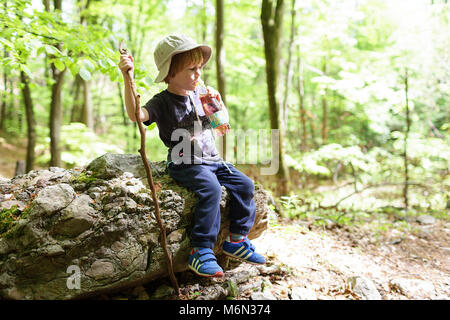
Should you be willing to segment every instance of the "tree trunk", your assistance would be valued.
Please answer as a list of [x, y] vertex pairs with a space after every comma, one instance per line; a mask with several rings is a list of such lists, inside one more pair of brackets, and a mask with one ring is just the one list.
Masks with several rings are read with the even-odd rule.
[[[265, 56], [266, 60], [266, 77], [268, 93], [270, 122], [272, 130], [280, 130], [281, 125], [280, 112], [280, 103], [278, 97], [278, 90], [280, 74], [280, 40], [282, 36], [284, 1], [282, 0], [270, 0], [262, 0], [261, 19], [263, 32]], [[280, 181], [280, 193], [286, 194], [289, 188], [290, 181], [288, 169], [284, 160], [284, 138], [281, 131], [279, 135], [278, 158], [278, 169], [277, 176]]]
[[10, 121], [13, 121], [13, 125], [17, 125], [17, 127], [19, 123], [15, 124], [14, 120], [19, 118], [18, 117], [18, 110], [16, 102], [16, 96], [14, 92], [14, 80], [11, 76], [8, 78], [9, 86], [9, 107], [6, 108], [5, 113], [5, 120], [10, 118]]
[[[3, 80], [4, 90], [2, 94], [2, 103], [0, 113], [0, 131], [2, 131], [5, 127], [6, 110], [7, 106], [7, 99], [8, 77], [7, 72], [5, 67], [4, 69], [3, 76]], [[5, 57], [8, 55], [6, 51], [5, 52]]]
[[[93, 130], [94, 128], [93, 109], [90, 88], [90, 81], [87, 81], [79, 77], [83, 90], [83, 100], [81, 116], [81, 122], [85, 124], [89, 129]], [[87, 23], [87, 15], [82, 15], [80, 11], [80, 24], [86, 27]], [[82, 5], [80, 0], [78, 0], [80, 3], [80, 10], [86, 10], [89, 8], [90, 0], [86, 1], [85, 6]]]
[[46, 11], [49, 12], [50, 10], [50, 0], [43, 0], [43, 4]]
[[[316, 149], [318, 148], [318, 144], [316, 140], [316, 131], [315, 122], [317, 118], [314, 114], [310, 114], [310, 127], [311, 141], [313, 145], [314, 149]], [[316, 104], [316, 100], [314, 92], [312, 95], [312, 103], [311, 105], [313, 106], [312, 109], [317, 109], [315, 108]]]
[[15, 170], [14, 177], [22, 175], [26, 173], [25, 162], [24, 160], [17, 160], [16, 162], [16, 166]]
[[[62, 164], [61, 159], [60, 134], [60, 131], [62, 123], [62, 88], [64, 80], [64, 76], [67, 69], [66, 67], [63, 71], [58, 70], [52, 62], [51, 69], [53, 78], [55, 82], [52, 86], [51, 94], [50, 117], [49, 125], [50, 129], [50, 151], [51, 153], [50, 166], [54, 166], [61, 167]], [[62, 10], [62, 0], [54, 0], [54, 10]], [[56, 47], [61, 50], [61, 45], [57, 43]]]
[[[216, 28], [215, 32], [216, 54], [216, 64], [217, 80], [218, 90], [221, 95], [223, 103], [226, 105], [226, 82], [224, 68], [225, 56], [225, 52], [223, 44], [224, 36], [224, 5], [223, 0], [216, 0]], [[221, 138], [222, 159], [226, 160], [226, 153], [227, 148], [226, 139], [226, 135], [223, 135]]]
[[31, 97], [31, 92], [29, 86], [29, 79], [27, 75], [21, 70], [20, 74], [22, 85], [23, 83], [22, 92], [26, 112], [27, 130], [28, 141], [27, 142], [26, 165], [26, 172], [33, 170], [35, 158], [36, 132], [36, 122], [34, 114], [32, 98]]
[[90, 81], [85, 81], [83, 78], [82, 82], [83, 88], [83, 106], [82, 121], [86, 126], [92, 130], [94, 130], [93, 108], [91, 94], [90, 85]]
[[405, 73], [404, 81], [405, 89], [405, 96], [406, 104], [405, 102], [406, 110], [406, 129], [404, 141], [404, 170], [405, 180], [403, 193], [404, 199], [405, 208], [407, 211], [409, 207], [408, 190], [409, 175], [408, 170], [408, 160], [407, 145], [411, 122], [410, 117], [409, 103], [408, 92], [408, 71], [406, 68]]
[[80, 97], [80, 91], [82, 79], [78, 73], [75, 77], [73, 84], [73, 101], [70, 121], [73, 122], [82, 122], [81, 112], [82, 110], [82, 100]]
[[[327, 142], [327, 129], [328, 123], [327, 125], [328, 120], [327, 99], [327, 90], [326, 87], [322, 96], [322, 143], [324, 146]], [[324, 60], [323, 67], [323, 74], [326, 75], [327, 73], [327, 66], [325, 61]]]
[[285, 80], [285, 87], [283, 100], [282, 105], [281, 120], [282, 118], [282, 128], [283, 136], [287, 135], [286, 134], [288, 121], [288, 99], [292, 77], [292, 56], [294, 45], [295, 40], [296, 22], [295, 24], [296, 17], [296, 13], [295, 6], [296, 0], [292, 0], [291, 15], [291, 29], [289, 41], [288, 54], [287, 70]]
[[301, 135], [301, 143], [300, 147], [302, 152], [306, 151], [307, 147], [306, 141], [307, 137], [306, 116], [305, 112], [304, 99], [304, 88], [303, 69], [303, 65], [301, 59], [300, 44], [297, 47], [298, 54], [297, 59], [297, 69], [299, 73], [297, 80], [297, 90], [299, 98], [299, 106], [301, 126], [302, 130]]
[[61, 167], [61, 159], [60, 136], [60, 131], [62, 123], [62, 88], [64, 80], [64, 75], [67, 68], [62, 71], [57, 70], [55, 66], [52, 64], [53, 76], [55, 82], [52, 86], [51, 102], [50, 109], [50, 147], [51, 155], [50, 166], [54, 166]]
[[[3, 82], [4, 90], [1, 94], [2, 104], [1, 102], [0, 111], [0, 130], [1, 132], [4, 128], [4, 124], [6, 107], [7, 103], [7, 85], [8, 79], [6, 66], [4, 66], [3, 69]], [[6, 13], [8, 9], [7, 3], [5, 0], [4, 5], [4, 12], [6, 15]], [[9, 55], [7, 50], [5, 48], [4, 53], [4, 55], [5, 59]]]

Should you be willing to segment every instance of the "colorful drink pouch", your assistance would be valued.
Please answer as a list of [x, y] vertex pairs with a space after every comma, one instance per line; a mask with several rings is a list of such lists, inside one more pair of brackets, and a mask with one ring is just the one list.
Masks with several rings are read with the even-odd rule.
[[198, 88], [201, 102], [204, 111], [216, 133], [220, 136], [227, 134], [231, 128], [229, 124], [229, 117], [228, 112], [220, 97], [220, 95], [216, 98], [209, 92], [204, 83], [200, 80], [198, 84]]

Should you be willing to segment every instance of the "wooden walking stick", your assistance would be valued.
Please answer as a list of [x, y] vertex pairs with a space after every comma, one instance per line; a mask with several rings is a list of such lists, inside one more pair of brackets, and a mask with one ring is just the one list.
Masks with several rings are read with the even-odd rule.
[[[141, 111], [140, 102], [140, 96], [137, 92], [135, 83], [130, 71], [129, 69], [127, 72], [128, 76], [127, 80], [130, 84], [134, 98], [135, 104], [135, 109], [136, 121], [138, 125], [141, 139], [141, 143], [139, 151], [145, 168], [148, 183], [152, 193], [153, 202], [155, 207], [155, 215], [160, 229], [161, 237], [161, 244], [164, 250], [168, 267], [169, 274], [171, 281], [176, 293], [180, 298], [180, 292], [176, 278], [173, 270], [173, 266], [172, 259], [167, 247], [166, 236], [166, 231], [161, 219], [158, 201], [157, 199], [156, 192], [149, 163], [146, 157], [145, 144], [145, 129], [141, 121], [140, 116]], [[128, 50], [124, 48], [124, 41], [122, 40], [119, 47], [119, 51], [121, 55], [128, 55]]]

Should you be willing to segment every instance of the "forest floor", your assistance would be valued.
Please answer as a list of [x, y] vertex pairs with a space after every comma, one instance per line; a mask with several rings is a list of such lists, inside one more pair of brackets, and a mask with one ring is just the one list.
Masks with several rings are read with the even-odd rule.
[[[225, 269], [225, 277], [221, 279], [206, 279], [197, 277], [190, 271], [177, 275], [181, 291], [187, 299], [216, 299], [221, 296], [216, 289], [224, 286], [224, 282], [235, 282], [239, 284], [235, 295], [231, 296], [228, 290], [228, 299], [239, 300], [261, 299], [296, 300], [351, 300], [374, 299], [360, 294], [352, 285], [352, 278], [361, 277], [368, 279], [379, 294], [378, 300], [450, 300], [450, 222], [438, 220], [432, 224], [422, 225], [416, 222], [410, 222], [411, 231], [392, 229], [381, 233], [364, 227], [335, 226], [330, 228], [315, 225], [313, 221], [280, 221], [276, 224], [272, 224], [259, 238], [252, 240], [258, 251], [267, 257], [267, 264], [263, 267], [232, 261]], [[144, 299], [164, 298], [164, 290], [171, 283], [166, 279], [144, 286], [147, 294]], [[134, 299], [139, 297], [130, 291], [107, 297], [111, 299]]]
[[[238, 280], [239, 286], [232, 298], [227, 292], [225, 297], [236, 299], [318, 299], [322, 300], [337, 299], [361, 299], [352, 286], [352, 277], [363, 277], [371, 281], [380, 295], [381, 299], [391, 300], [408, 299], [450, 299], [450, 221], [436, 218], [433, 223], [420, 223], [412, 218], [401, 228], [375, 228], [377, 218], [374, 216], [372, 223], [349, 225], [341, 225], [335, 224], [317, 225], [312, 218], [292, 220], [273, 218], [268, 229], [259, 238], [252, 240], [259, 252], [266, 255], [268, 261], [265, 267], [257, 267], [244, 263], [237, 263], [230, 260], [223, 279], [200, 279], [189, 272], [178, 274], [180, 287], [186, 299], [213, 299], [218, 296], [207, 296], [205, 292], [218, 285], [224, 288], [224, 282], [238, 279], [240, 274], [249, 275], [244, 279]], [[13, 178], [16, 160], [24, 159], [25, 147], [9, 143], [0, 137], [0, 177]], [[103, 297], [109, 299], [123, 299], [154, 298], [157, 291], [161, 296], [161, 287], [170, 283], [166, 278], [138, 288]]]
[[[369, 278], [375, 285], [382, 299], [392, 300], [403, 299], [450, 299], [450, 222], [436, 220], [434, 224], [424, 225], [410, 221], [411, 231], [392, 229], [380, 232], [367, 227], [334, 226], [330, 228], [314, 226], [312, 222], [286, 222], [272, 227], [259, 239], [255, 239], [254, 243], [259, 250], [271, 258], [273, 262], [288, 266], [293, 271], [283, 279], [274, 282], [272, 290], [277, 294], [278, 288], [298, 286], [308, 289], [319, 299], [361, 299], [351, 288], [350, 279], [355, 276]], [[398, 279], [408, 279], [408, 284], [398, 286]]]

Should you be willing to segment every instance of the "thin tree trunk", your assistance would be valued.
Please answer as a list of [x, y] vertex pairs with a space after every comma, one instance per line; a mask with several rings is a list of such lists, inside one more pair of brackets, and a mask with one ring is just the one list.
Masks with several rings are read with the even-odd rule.
[[50, 10], [50, 0], [43, 0], [43, 4], [46, 11], [49, 12]]
[[86, 126], [92, 130], [94, 130], [93, 108], [91, 94], [90, 85], [90, 81], [85, 81], [83, 78], [82, 82], [83, 88], [83, 108], [82, 121]]
[[300, 147], [302, 152], [306, 151], [307, 147], [306, 143], [307, 135], [306, 119], [304, 102], [305, 98], [304, 88], [303, 69], [303, 65], [301, 59], [300, 45], [298, 43], [297, 48], [297, 69], [299, 73], [297, 80], [297, 90], [299, 98], [299, 102], [300, 118], [302, 131], [301, 132], [301, 143]]
[[283, 100], [282, 105], [282, 110], [281, 114], [283, 135], [286, 135], [288, 120], [288, 99], [292, 77], [292, 56], [294, 47], [296, 26], [295, 19], [296, 21], [296, 13], [295, 6], [296, 0], [292, 0], [291, 3], [292, 4], [291, 11], [291, 29], [289, 41], [288, 54], [287, 70], [285, 80], [285, 87]]
[[[90, 81], [87, 81], [79, 77], [83, 90], [83, 100], [81, 118], [81, 122], [85, 124], [89, 129], [93, 130], [94, 128], [93, 109], [90, 88]], [[80, 24], [86, 27], [87, 23], [87, 15], [81, 15], [80, 11]], [[89, 0], [86, 3], [84, 7], [81, 3], [81, 0], [78, 0], [80, 4], [80, 10], [86, 10], [89, 8], [90, 2]]]
[[54, 0], [54, 9], [57, 10], [62, 10], [62, 0]]
[[54, 166], [61, 167], [61, 156], [60, 137], [60, 133], [62, 122], [62, 88], [64, 80], [64, 75], [67, 68], [62, 71], [57, 70], [52, 64], [53, 73], [55, 82], [52, 86], [51, 102], [50, 109], [50, 147], [51, 155], [50, 166]]
[[27, 128], [27, 133], [28, 139], [27, 143], [26, 164], [26, 172], [33, 170], [35, 158], [36, 132], [36, 122], [34, 114], [32, 98], [31, 97], [31, 92], [29, 86], [29, 79], [27, 75], [21, 70], [20, 74], [22, 85], [23, 83], [22, 92], [26, 112]]
[[[7, 69], [5, 65], [3, 68], [3, 79], [4, 91], [3, 91], [1, 96], [2, 102], [0, 112], [0, 130], [1, 132], [4, 128], [4, 123], [6, 114], [7, 98], [7, 86], [8, 80]], [[8, 6], [7, 1], [4, 1], [4, 14], [6, 14], [8, 10]], [[5, 59], [9, 55], [8, 51], [4, 48], [4, 55]]]
[[[223, 0], [216, 0], [216, 28], [215, 32], [216, 54], [216, 66], [217, 78], [218, 90], [221, 95], [223, 103], [226, 105], [226, 82], [224, 69], [225, 53], [223, 44], [224, 36], [224, 5]], [[221, 137], [222, 158], [226, 161], [226, 149], [227, 151], [226, 135]]]
[[[50, 119], [49, 123], [50, 131], [50, 151], [51, 153], [50, 166], [56, 166], [61, 167], [60, 131], [62, 123], [62, 96], [61, 96], [65, 73], [67, 69], [66, 67], [63, 71], [58, 70], [52, 62], [51, 69], [53, 78], [55, 82], [52, 86], [51, 96], [50, 113]], [[62, 10], [62, 0], [54, 0], [54, 10]], [[57, 43], [56, 47], [61, 50], [61, 45]], [[46, 5], [46, 9], [50, 9]]]
[[14, 177], [25, 174], [26, 172], [25, 161], [23, 160], [17, 160], [16, 162], [16, 166], [15, 170]]
[[[328, 122], [327, 93], [327, 89], [325, 89], [323, 94], [322, 97], [322, 143], [324, 146], [327, 142], [327, 130]], [[324, 60], [323, 67], [323, 74], [326, 75], [327, 73], [327, 66], [325, 61]]]
[[73, 84], [73, 101], [70, 121], [73, 122], [82, 122], [81, 112], [82, 110], [82, 100], [80, 97], [80, 91], [82, 79], [80, 75], [78, 73], [75, 77]]
[[[3, 130], [5, 127], [5, 123], [7, 104], [7, 95], [8, 81], [8, 77], [6, 69], [6, 67], [4, 67], [3, 78], [4, 92], [3, 90], [2, 97], [2, 102], [0, 114], [0, 130]], [[9, 56], [8, 55], [7, 51], [5, 49], [5, 57]]]
[[[316, 131], [315, 120], [318, 118], [312, 114], [311, 113], [310, 120], [310, 127], [311, 141], [313, 145], [314, 149], [316, 149], [318, 148], [318, 144], [316, 140]], [[313, 92], [312, 99], [312, 104], [313, 108], [312, 108], [314, 111], [316, 104], [316, 99], [314, 94]]]
[[409, 207], [408, 190], [409, 175], [408, 170], [408, 160], [407, 145], [411, 122], [410, 117], [409, 103], [408, 92], [408, 69], [406, 69], [405, 72], [404, 82], [405, 86], [406, 113], [406, 129], [404, 141], [404, 170], [405, 180], [403, 193], [404, 199], [405, 208], [407, 211]]
[[[266, 77], [268, 93], [270, 122], [272, 130], [280, 130], [281, 124], [280, 113], [280, 103], [278, 97], [278, 91], [280, 72], [280, 41], [282, 37], [284, 2], [283, 0], [262, 0], [261, 17], [266, 63]], [[279, 193], [286, 194], [289, 188], [290, 182], [288, 169], [284, 160], [284, 138], [282, 132], [279, 132], [278, 165], [278, 170], [277, 175], [281, 187]]]
[[6, 108], [5, 116], [5, 120], [8, 119], [13, 119], [9, 121], [14, 121], [14, 119], [18, 118], [16, 105], [16, 101], [14, 91], [14, 82], [12, 77], [8, 77], [9, 87], [9, 107]]

